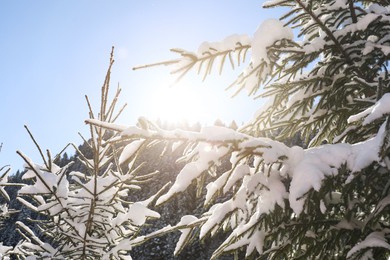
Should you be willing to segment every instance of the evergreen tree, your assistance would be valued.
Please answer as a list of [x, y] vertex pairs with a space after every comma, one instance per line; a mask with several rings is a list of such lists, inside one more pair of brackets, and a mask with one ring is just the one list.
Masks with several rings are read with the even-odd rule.
[[[23, 235], [23, 239], [11, 250], [6, 248], [17, 259], [131, 259], [129, 253], [134, 245], [139, 244], [141, 240], [137, 235], [148, 218], [158, 218], [160, 214], [147, 208], [154, 200], [154, 196], [150, 196], [144, 200], [134, 201], [129, 200], [129, 193], [140, 189], [140, 184], [150, 179], [153, 173], [142, 174], [138, 173], [142, 166], [137, 159], [139, 147], [143, 142], [139, 140], [125, 147], [120, 157], [121, 148], [113, 146], [113, 139], [119, 138], [104, 129], [91, 126], [90, 130], [91, 136], [88, 140], [84, 138], [86, 146], [85, 152], [76, 149], [78, 158], [84, 166], [82, 171], [68, 171], [72, 163], [65, 152], [61, 159], [61, 153], [53, 159], [49, 151], [45, 155], [28, 129], [29, 134], [36, 145], [43, 161], [43, 165], [36, 164], [20, 151], [18, 153], [26, 163], [26, 171], [21, 178], [26, 182], [18, 192], [18, 200], [28, 209], [27, 214], [34, 212], [40, 215], [31, 219], [26, 216], [21, 220], [16, 222], [18, 231]], [[113, 99], [109, 102], [109, 88], [111, 69], [114, 62], [112, 52], [110, 63], [102, 89], [100, 110], [96, 116], [87, 97], [90, 120], [99, 120], [114, 123], [123, 109], [116, 111], [117, 100], [120, 93], [119, 87]], [[28, 225], [30, 220], [36, 223], [35, 230]]]
[[229, 127], [230, 128], [234, 130], [237, 130], [238, 128], [238, 126], [236, 122], [235, 121], [234, 119], [230, 124]]
[[[182, 232], [175, 253], [180, 252], [181, 248], [197, 236], [201, 239], [217, 235], [221, 230], [230, 234], [214, 253], [213, 259], [225, 253], [244, 250], [246, 256], [261, 259], [388, 259], [390, 255], [390, 118], [390, 78], [388, 74], [388, 61], [390, 57], [390, 6], [388, 1], [315, 0], [273, 0], [265, 3], [265, 8], [285, 6], [290, 10], [280, 20], [267, 20], [261, 24], [252, 39], [244, 35], [233, 35], [218, 43], [203, 44], [197, 53], [173, 48], [181, 57], [165, 64], [175, 64], [175, 72], [181, 77], [194, 67], [206, 77], [211, 71], [213, 65], [219, 63], [221, 71], [225, 62], [229, 61], [233, 67], [244, 60], [251, 49], [251, 58], [247, 67], [231, 86], [238, 86], [237, 92], [246, 89], [250, 95], [259, 94], [268, 100], [252, 121], [238, 131], [221, 127], [204, 127], [198, 132], [164, 130], [141, 118], [140, 127], [124, 127], [97, 120], [88, 120], [90, 124], [113, 130], [121, 134], [121, 140], [142, 138], [151, 142], [176, 142], [178, 146], [186, 142], [187, 147], [182, 159], [187, 162], [168, 191], [156, 201], [161, 204], [187, 189], [193, 182], [199, 183], [199, 189], [206, 188], [205, 203], [207, 209], [202, 216], [184, 216], [176, 226], [162, 229], [160, 233], [178, 229]], [[279, 142], [294, 137], [298, 133], [309, 142], [308, 150], [298, 146], [291, 147]], [[222, 173], [216, 171], [221, 160], [230, 156], [231, 167]], [[215, 203], [218, 194], [232, 194], [229, 199]], [[218, 177], [205, 184], [207, 173]], [[274, 140], [269, 138], [276, 128], [278, 133]]]
[[222, 121], [221, 119], [217, 119], [216, 121], [215, 119], [214, 126], [220, 126], [225, 127], [225, 125]]

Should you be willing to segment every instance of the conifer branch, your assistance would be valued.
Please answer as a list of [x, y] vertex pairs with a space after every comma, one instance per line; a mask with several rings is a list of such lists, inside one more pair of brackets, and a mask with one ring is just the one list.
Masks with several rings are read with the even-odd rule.
[[44, 155], [42, 150], [37, 142], [29, 129], [25, 124], [24, 126], [28, 133], [30, 137], [34, 143], [39, 152], [44, 163], [47, 169], [50, 169], [51, 166], [48, 163]]
[[179, 67], [171, 72], [171, 74], [179, 74], [176, 80], [177, 82], [190, 71], [195, 65], [199, 65], [197, 73], [200, 74], [204, 64], [205, 67], [203, 71], [203, 81], [210, 74], [212, 70], [213, 64], [217, 58], [221, 58], [221, 63], [219, 69], [219, 73], [221, 73], [223, 68], [223, 64], [225, 63], [226, 57], [228, 57], [233, 69], [234, 67], [234, 63], [232, 57], [232, 53], [238, 53], [237, 59], [237, 63], [244, 62], [246, 57], [247, 51], [252, 47], [249, 45], [243, 45], [238, 42], [233, 50], [229, 50], [219, 51], [215, 49], [211, 49], [210, 51], [204, 53], [200, 56], [194, 53], [189, 52], [181, 49], [171, 49], [172, 52], [180, 54], [183, 58], [178, 59], [160, 62], [134, 67], [133, 70], [141, 69], [164, 65], [166, 66], [170, 65], [179, 64], [184, 61], [186, 61], [185, 65]]
[[310, 16], [334, 43], [336, 47], [340, 53], [346, 60], [348, 64], [353, 64], [352, 61], [349, 56], [344, 49], [341, 44], [335, 37], [334, 35], [324, 23], [320, 20], [318, 16], [313, 13], [301, 0], [294, 0], [306, 13], [310, 15]]
[[137, 70], [142, 69], [149, 68], [157, 66], [161, 66], [162, 65], [167, 66], [178, 63], [179, 61], [180, 63], [180, 59], [175, 59], [177, 60], [171, 60], [159, 62], [148, 64], [136, 66], [131, 69], [133, 70]]
[[357, 23], [358, 20], [357, 19], [356, 11], [355, 10], [354, 1], [352, 0], [348, 0], [348, 4], [351, 15], [352, 21], [353, 23]]

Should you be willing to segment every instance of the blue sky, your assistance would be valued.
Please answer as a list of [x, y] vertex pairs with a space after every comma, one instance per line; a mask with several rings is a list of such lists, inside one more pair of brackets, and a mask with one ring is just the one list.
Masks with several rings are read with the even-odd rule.
[[[168, 68], [160, 67], [137, 71], [131, 70], [132, 66], [177, 58], [168, 49], [178, 47], [195, 51], [203, 41], [218, 41], [234, 33], [252, 35], [262, 20], [273, 17], [277, 18], [281, 11], [261, 9], [262, 1], [204, 0], [190, 1], [168, 0], [164, 1], [154, 0], [135, 1], [69, 0], [58, 1], [42, 0], [31, 1], [25, 0], [2, 0], [0, 4], [0, 47], [1, 51], [0, 72], [1, 77], [0, 90], [0, 141], [3, 145], [0, 155], [0, 165], [10, 164], [15, 171], [22, 168], [23, 162], [16, 154], [16, 150], [20, 150], [40, 164], [39, 156], [23, 126], [27, 124], [43, 149], [50, 149], [52, 154], [56, 154], [69, 142], [80, 144], [79, 132], [88, 137], [88, 128], [83, 122], [88, 116], [84, 95], [88, 95], [96, 108], [99, 101], [99, 93], [108, 64], [111, 45], [116, 47], [116, 56], [111, 82], [113, 87], [119, 83], [123, 90], [121, 101], [129, 105], [119, 122], [133, 126], [140, 115], [155, 119], [164, 110], [163, 103], [159, 101], [168, 85], [173, 81]], [[234, 99], [230, 99], [231, 92], [223, 91], [235, 77], [231, 71], [227, 71], [221, 76], [213, 76], [203, 84], [199, 78], [193, 73], [180, 84], [194, 96], [199, 96], [189, 106], [199, 105], [198, 112], [192, 119], [198, 116], [201, 123], [210, 124], [219, 118], [228, 123], [233, 119], [240, 123], [250, 119], [259, 103], [243, 93]]]

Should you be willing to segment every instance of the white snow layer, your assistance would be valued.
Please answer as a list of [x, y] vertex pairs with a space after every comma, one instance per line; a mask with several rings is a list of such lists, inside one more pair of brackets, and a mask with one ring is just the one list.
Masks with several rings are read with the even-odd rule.
[[352, 171], [349, 181], [353, 178], [353, 173], [361, 170], [366, 167], [374, 161], [380, 161], [379, 154], [380, 147], [383, 141], [383, 136], [385, 129], [385, 124], [383, 124], [380, 129], [376, 137], [363, 142], [351, 145], [349, 144], [339, 144], [325, 145], [320, 147], [307, 149], [303, 153], [298, 155], [296, 150], [294, 156], [299, 160], [292, 163], [296, 165], [289, 171], [292, 178], [289, 197], [290, 205], [294, 212], [299, 215], [302, 212], [305, 200], [301, 197], [312, 188], [317, 191], [321, 188], [322, 181], [325, 177], [338, 174], [338, 169], [344, 164]]
[[[183, 229], [180, 229], [181, 233], [181, 236], [180, 236], [175, 248], [174, 255], [178, 255], [177, 254], [189, 237], [191, 233], [191, 228], [187, 228]], [[188, 225], [197, 220], [199, 219], [194, 216], [190, 215], [186, 215], [182, 217], [180, 222], [176, 225], [178, 226], [183, 225]]]
[[12, 250], [12, 247], [8, 246], [4, 246], [2, 242], [0, 244], [0, 256], [2, 260], [4, 258], [8, 251]]
[[[168, 192], [158, 199], [157, 204], [161, 204], [177, 193], [184, 191], [191, 183], [214, 164], [218, 164], [222, 157], [231, 153], [233, 145], [236, 152], [231, 154], [231, 164], [238, 164], [232, 170], [224, 173], [215, 181], [207, 185], [206, 203], [210, 202], [213, 196], [219, 191], [227, 192], [241, 178], [245, 189], [256, 190], [251, 186], [260, 184], [266, 186], [270, 190], [262, 189], [259, 199], [260, 211], [264, 213], [272, 209], [276, 203], [283, 206], [283, 199], [288, 198], [292, 209], [298, 216], [303, 210], [305, 199], [304, 195], [311, 189], [320, 190], [323, 180], [328, 176], [337, 175], [340, 167], [344, 164], [351, 172], [348, 182], [354, 178], [354, 172], [358, 172], [373, 162], [381, 161], [378, 154], [383, 141], [385, 128], [385, 122], [375, 137], [363, 142], [355, 144], [335, 144], [322, 146], [305, 150], [299, 147], [290, 148], [283, 144], [267, 138], [256, 138], [222, 127], [210, 127], [204, 128], [199, 132], [195, 132], [156, 130], [146, 130], [135, 127], [129, 128], [124, 128], [120, 126], [108, 125], [110, 129], [117, 128], [122, 131], [122, 136], [136, 136], [143, 138], [187, 139], [191, 142], [199, 142], [196, 147], [187, 158], [195, 158], [195, 161], [190, 162], [180, 171], [175, 182]], [[385, 94], [376, 104], [361, 114], [350, 118], [351, 121], [366, 117], [364, 122], [368, 123], [390, 112], [390, 94]], [[270, 176], [264, 177], [267, 172], [254, 172], [252, 168], [240, 164], [238, 155], [248, 152], [257, 154], [262, 164], [266, 165], [281, 164], [280, 171], [269, 168]], [[237, 208], [246, 207], [248, 197], [245, 192], [244, 197], [236, 196], [235, 201], [229, 201], [219, 206], [219, 210], [222, 215], [209, 217], [209, 221], [223, 219], [223, 216]], [[285, 191], [280, 181], [288, 175], [292, 179], [289, 190]], [[201, 234], [205, 234], [214, 225], [211, 223], [201, 230]], [[269, 22], [273, 25], [277, 22]], [[218, 214], [216, 209], [213, 213]], [[322, 206], [323, 211], [327, 210]]]
[[[283, 166], [278, 173], [283, 178], [288, 174], [292, 179], [288, 199], [293, 210], [297, 215], [302, 212], [305, 200], [302, 196], [312, 188], [317, 191], [321, 188], [322, 182], [327, 176], [338, 174], [338, 169], [344, 164], [352, 172], [349, 181], [353, 179], [353, 172], [359, 171], [374, 161], [380, 161], [378, 154], [382, 143], [385, 126], [383, 124], [375, 138], [356, 144], [340, 144], [328, 145], [304, 150], [298, 146], [290, 148], [281, 143], [265, 138], [256, 138], [222, 127], [210, 127], [204, 128], [199, 132], [193, 132], [157, 130], [150, 131], [135, 127], [129, 128], [117, 127], [123, 131], [121, 136], [138, 136], [144, 138], [150, 138], [154, 137], [172, 139], [186, 139], [190, 141], [201, 141], [192, 152], [191, 155], [196, 155], [196, 160], [187, 164], [179, 173], [175, 182], [168, 192], [158, 199], [156, 204], [161, 204], [177, 193], [184, 191], [189, 185], [212, 165], [218, 163], [222, 157], [229, 153], [230, 149], [225, 146], [231, 143], [235, 143], [240, 152], [249, 151], [261, 155], [264, 164], [270, 164], [283, 161]], [[208, 191], [205, 202], [209, 202], [215, 193], [220, 190], [227, 192], [237, 180], [249, 174], [247, 166], [238, 166], [231, 172], [227, 172], [206, 187]], [[390, 94], [386, 94], [371, 108], [367, 123], [390, 111]], [[278, 187], [275, 191], [270, 189], [269, 194], [262, 193], [262, 207], [269, 210], [273, 208], [273, 204], [278, 203], [282, 204], [283, 196], [277, 200], [273, 199], [269, 200], [264, 198], [271, 198], [280, 191]], [[224, 212], [231, 211], [236, 205], [224, 205]], [[266, 182], [257, 178], [257, 183], [264, 182], [264, 185], [268, 185], [272, 178], [267, 178]], [[237, 160], [237, 153], [233, 153], [231, 159], [234, 164]], [[210, 145], [213, 143], [220, 144], [224, 141], [224, 146], [218, 145]], [[287, 156], [288, 159], [279, 159]], [[269, 205], [265, 205], [266, 201]]]
[[147, 218], [158, 218], [161, 216], [156, 212], [147, 208], [146, 206], [139, 202], [136, 202], [130, 206], [129, 210], [127, 214], [127, 219], [130, 219], [133, 224], [137, 226], [141, 226], [145, 223]]
[[373, 232], [367, 236], [364, 240], [353, 247], [352, 248], [347, 254], [347, 258], [351, 257], [354, 254], [363, 249], [375, 247], [381, 247], [390, 250], [390, 245], [386, 242], [385, 233], [383, 232]]
[[368, 13], [363, 17], [359, 19], [357, 23], [354, 23], [350, 24], [339, 30], [334, 33], [335, 37], [337, 38], [343, 35], [345, 35], [349, 33], [354, 33], [357, 31], [362, 31], [366, 30], [370, 23], [371, 23], [379, 17], [379, 15], [378, 14]]
[[222, 41], [218, 42], [203, 42], [199, 47], [197, 53], [198, 58], [201, 58], [209, 55], [215, 52], [232, 51], [233, 51], [238, 47], [251, 44], [251, 40], [249, 36], [245, 34], [246, 35], [240, 35], [234, 34], [227, 37]]
[[[195, 179], [201, 175], [204, 171], [208, 170], [211, 165], [219, 161], [228, 151], [228, 149], [224, 147], [219, 147], [211, 146], [206, 143], [200, 143], [196, 148], [196, 152], [199, 153], [199, 159], [193, 162], [191, 162], [185, 165], [178, 175], [174, 184], [167, 193], [163, 195], [158, 199], [156, 203], [157, 205], [163, 203], [175, 194], [184, 191], [191, 183]], [[217, 137], [218, 140], [221, 137]]]
[[364, 118], [363, 125], [367, 125], [375, 120], [380, 118], [384, 115], [390, 113], [390, 93], [385, 93], [383, 97], [372, 106], [361, 112], [348, 118], [348, 123], [350, 123], [358, 121]]
[[285, 27], [281, 21], [274, 19], [268, 19], [263, 22], [258, 28], [254, 35], [252, 42], [252, 61], [255, 66], [263, 60], [267, 62], [269, 61], [267, 54], [267, 47], [271, 46], [277, 41], [283, 39], [293, 39], [293, 33], [290, 27]]
[[125, 146], [119, 158], [119, 163], [120, 165], [132, 157], [137, 150], [141, 147], [144, 142], [144, 140], [137, 140], [135, 141], [134, 141]]

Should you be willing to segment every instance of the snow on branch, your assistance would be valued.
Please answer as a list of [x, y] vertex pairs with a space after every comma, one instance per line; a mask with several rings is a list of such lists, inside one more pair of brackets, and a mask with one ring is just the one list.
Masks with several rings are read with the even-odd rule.
[[[232, 153], [231, 160], [234, 166], [228, 176], [222, 175], [219, 179], [212, 183], [209, 189], [218, 190], [224, 187], [231, 187], [230, 182], [234, 183], [239, 176], [243, 177], [242, 173], [238, 173], [237, 162], [242, 163], [244, 158], [255, 156], [258, 166], [243, 171], [244, 175], [258, 174], [256, 171], [264, 167], [272, 172], [273, 165], [278, 164], [280, 178], [291, 178], [291, 184], [288, 197], [291, 205], [297, 215], [301, 213], [305, 202], [302, 197], [311, 189], [319, 191], [322, 186], [322, 182], [326, 177], [337, 174], [340, 167], [345, 164], [351, 173], [350, 178], [353, 178], [353, 174], [368, 166], [373, 161], [380, 161], [379, 150], [383, 141], [385, 125], [379, 131], [377, 137], [355, 145], [346, 144], [328, 145], [304, 150], [298, 147], [290, 148], [279, 142], [266, 138], [256, 138], [222, 127], [203, 127], [200, 132], [185, 132], [178, 130], [169, 131], [163, 130], [149, 130], [136, 127], [125, 128], [94, 120], [86, 122], [99, 126], [119, 130], [122, 138], [133, 137], [147, 139], [185, 141], [197, 144], [188, 158], [198, 158], [194, 161], [187, 163], [177, 177], [176, 181], [167, 194], [160, 197], [157, 203], [163, 203], [175, 194], [186, 189], [192, 181], [197, 178], [211, 166], [216, 165], [225, 156]], [[307, 172], [311, 172], [308, 177]]]
[[358, 252], [363, 250], [363, 251], [368, 249], [366, 256], [372, 255], [372, 253], [368, 250], [370, 249], [374, 247], [382, 247], [390, 251], [390, 244], [386, 242], [385, 236], [389, 234], [390, 234], [390, 231], [385, 231], [383, 232], [373, 232], [368, 235], [365, 239], [348, 251], [347, 256], [347, 258], [349, 258], [355, 254], [360, 253]]
[[[292, 31], [289, 27], [285, 27], [281, 22], [275, 19], [270, 19], [263, 22], [256, 31], [252, 39], [245, 35], [232, 35], [219, 42], [205, 42], [200, 45], [197, 52], [191, 52], [180, 49], [172, 49], [171, 51], [178, 53], [181, 57], [175, 60], [136, 67], [133, 69], [137, 69], [160, 65], [175, 65], [171, 74], [178, 74], [178, 80], [188, 73], [191, 69], [195, 68], [198, 74], [203, 73], [203, 80], [210, 74], [215, 63], [219, 58], [219, 73], [221, 73], [226, 60], [229, 60], [233, 69], [235, 68], [235, 64], [239, 65], [245, 62], [248, 50], [252, 50], [250, 62], [246, 69], [239, 75], [237, 79], [230, 87], [238, 85], [239, 89], [238, 92], [245, 88], [247, 89], [249, 94], [254, 94], [261, 83], [266, 81], [271, 73], [275, 57], [269, 53], [269, 49], [276, 44], [281, 43], [285, 45], [287, 41], [292, 39], [293, 35]], [[236, 53], [236, 57], [232, 56]]]
[[381, 118], [385, 115], [390, 113], [390, 93], [386, 93], [386, 94], [372, 106], [363, 111], [358, 114], [351, 116], [348, 118], [348, 122], [351, 123], [355, 122], [364, 118], [363, 123], [361, 124], [366, 125], [371, 123], [375, 120]]
[[[171, 50], [171, 51], [180, 55], [179, 59], [135, 67], [134, 70], [153, 66], [164, 65], [174, 65], [175, 67], [171, 73], [174, 74], [178, 74], [177, 80], [181, 79], [185, 75], [192, 69], [195, 68], [199, 74], [203, 73], [203, 80], [212, 72], [212, 69], [216, 61], [219, 61], [219, 73], [222, 72], [226, 60], [228, 59], [233, 69], [236, 63], [238, 67], [243, 62], [245, 62], [247, 53], [251, 46], [251, 39], [246, 35], [232, 35], [219, 42], [205, 42], [200, 45], [197, 52], [192, 52], [176, 48]], [[236, 57], [232, 56], [236, 53]]]

